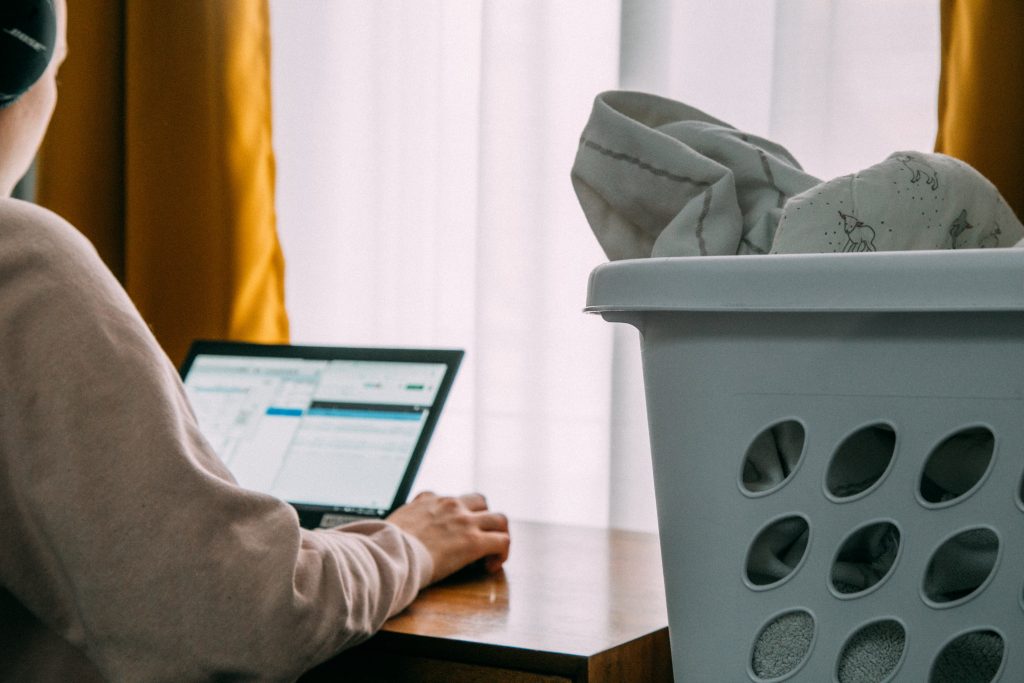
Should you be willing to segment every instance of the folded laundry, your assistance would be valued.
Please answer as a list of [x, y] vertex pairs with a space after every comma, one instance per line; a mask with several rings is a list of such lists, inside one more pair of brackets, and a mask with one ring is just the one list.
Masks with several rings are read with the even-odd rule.
[[690, 106], [650, 94], [618, 91], [599, 94], [581, 138], [571, 177], [582, 208], [601, 246], [610, 260], [663, 256], [876, 251], [1014, 246], [1024, 238], [1024, 227], [991, 183], [969, 165], [942, 154], [901, 151], [862, 171], [825, 182], [804, 172], [794, 157], [779, 144], [741, 131]]
[[[598, 96], [581, 138], [571, 177], [582, 208], [598, 241], [610, 260], [653, 257], [1024, 247], [1024, 227], [993, 185], [968, 164], [941, 154], [899, 151], [865, 170], [824, 182], [806, 173], [782, 145], [741, 131], [688, 105], [645, 93], [607, 92]], [[960, 496], [981, 478], [993, 449], [992, 434], [982, 428], [957, 433], [934, 450], [919, 482], [924, 500], [937, 504]], [[924, 593], [937, 603], [955, 601], [982, 583], [996, 560], [997, 541], [993, 533], [983, 530], [960, 534], [942, 547], [925, 578]], [[879, 583], [895, 562], [899, 541], [897, 528], [882, 524], [866, 530], [840, 552], [833, 568], [832, 584], [839, 593], [859, 593]], [[803, 430], [794, 422], [786, 422], [761, 434], [751, 445], [744, 461], [743, 485], [750, 492], [768, 491], [785, 481], [803, 453]], [[762, 587], [783, 579], [796, 569], [808, 541], [808, 526], [796, 518], [773, 526], [753, 547], [747, 559], [747, 576]], [[895, 668], [903, 650], [902, 631], [884, 624], [863, 633], [843, 654], [838, 675], [842, 682], [876, 680]], [[841, 497], [857, 495], [877, 481], [878, 454], [892, 455], [896, 438], [887, 426], [865, 430], [850, 447], [854, 452], [830, 471], [829, 491]], [[967, 638], [933, 670], [933, 680], [991, 680], [1002, 655], [994, 637], [982, 632]], [[751, 667], [763, 679], [789, 669], [790, 648], [810, 639], [809, 625], [796, 613], [776, 622], [754, 651]]]

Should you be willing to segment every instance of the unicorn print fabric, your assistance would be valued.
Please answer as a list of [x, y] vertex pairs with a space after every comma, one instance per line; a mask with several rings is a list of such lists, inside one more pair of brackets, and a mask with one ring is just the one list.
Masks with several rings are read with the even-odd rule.
[[803, 171], [796, 159], [780, 145], [739, 130], [690, 106], [650, 94], [617, 91], [599, 94], [583, 133], [571, 176], [580, 204], [601, 246], [611, 260], [642, 257], [792, 253], [853, 252], [1004, 247], [1017, 245], [1024, 237], [1024, 227], [988, 179], [963, 162], [941, 154], [901, 151], [862, 171], [825, 182]]
[[916, 152], [896, 152], [880, 163], [854, 174], [841, 177], [813, 187], [788, 201], [776, 230], [771, 251], [777, 253], [849, 252], [981, 248], [1012, 246], [1024, 237], [1024, 229], [995, 187], [971, 166], [949, 156]]

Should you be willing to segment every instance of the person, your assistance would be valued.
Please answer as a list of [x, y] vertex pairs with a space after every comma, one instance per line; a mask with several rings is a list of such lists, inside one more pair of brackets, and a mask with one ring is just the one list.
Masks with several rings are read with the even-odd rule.
[[[41, 143], [57, 98], [56, 72], [66, 53], [64, 0], [5, 0], [0, 15], [0, 219], [0, 639], [0, 680], [201, 680], [214, 678], [289, 679], [372, 634], [388, 617], [407, 607], [420, 589], [479, 559], [492, 572], [499, 571], [509, 551], [508, 521], [476, 493], [453, 498], [422, 493], [387, 519], [316, 531], [301, 529], [293, 508], [276, 498], [240, 488], [201, 436], [175, 370], [126, 294], [84, 237], [56, 214], [9, 196]], [[43, 46], [50, 53], [43, 61], [28, 59], [29, 83], [11, 87], [14, 52]]]

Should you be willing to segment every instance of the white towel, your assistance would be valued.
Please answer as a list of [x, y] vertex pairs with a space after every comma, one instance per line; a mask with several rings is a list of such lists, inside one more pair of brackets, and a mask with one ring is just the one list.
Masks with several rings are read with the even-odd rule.
[[603, 249], [611, 260], [657, 256], [708, 255], [767, 253], [786, 200], [820, 183], [817, 179], [803, 172], [794, 158], [783, 147], [737, 129], [696, 109], [674, 101], [642, 93], [610, 92], [599, 95], [582, 136], [571, 179], [582, 207]]
[[1024, 246], [1024, 227], [991, 183], [969, 165], [945, 155], [917, 152], [896, 152], [881, 163], [854, 174], [824, 182], [804, 172], [797, 161], [780, 145], [741, 131], [688, 105], [649, 94], [617, 91], [599, 94], [583, 133], [571, 175], [579, 202], [609, 260], [663, 256], [826, 252]]

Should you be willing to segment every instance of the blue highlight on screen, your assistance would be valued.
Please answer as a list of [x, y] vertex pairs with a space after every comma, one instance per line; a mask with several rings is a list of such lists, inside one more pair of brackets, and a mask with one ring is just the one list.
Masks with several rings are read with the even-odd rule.
[[302, 409], [283, 408], [275, 407], [268, 407], [266, 411], [266, 415], [271, 416], [301, 417], [303, 413]]
[[402, 412], [375, 410], [364, 410], [315, 407], [305, 411], [301, 409], [295, 408], [267, 407], [266, 416], [300, 417], [304, 414], [309, 416], [326, 417], [337, 417], [410, 421], [417, 421], [421, 419], [422, 413], [418, 412]]
[[381, 419], [411, 421], [418, 421], [421, 417], [421, 413], [417, 412], [396, 412], [373, 410], [338, 409], [328, 408], [311, 408], [307, 414], [311, 416], [334, 417], [346, 417], [372, 419]]

